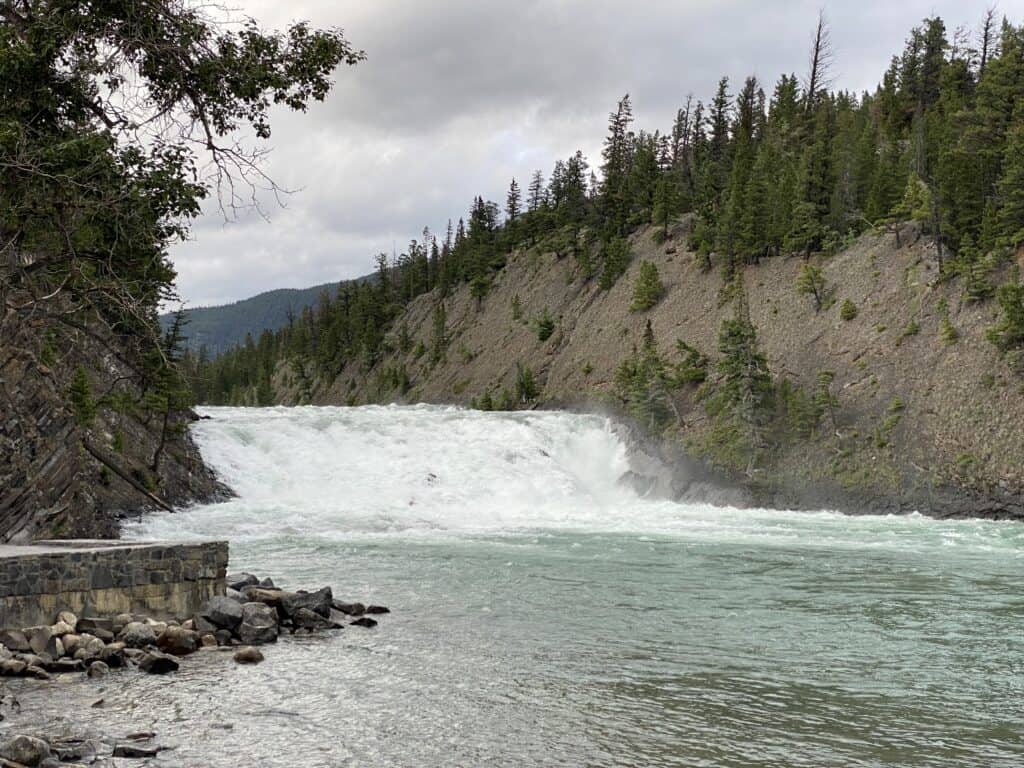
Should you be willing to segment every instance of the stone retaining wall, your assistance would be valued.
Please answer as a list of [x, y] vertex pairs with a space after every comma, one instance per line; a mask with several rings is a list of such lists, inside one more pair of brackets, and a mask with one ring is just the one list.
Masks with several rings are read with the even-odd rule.
[[0, 546], [0, 628], [18, 628], [52, 623], [57, 612], [67, 609], [80, 616], [111, 616], [121, 613], [138, 613], [164, 620], [189, 618], [211, 596], [224, 594], [228, 551], [227, 542], [210, 542], [190, 544], [83, 541], [49, 541], [26, 546]]

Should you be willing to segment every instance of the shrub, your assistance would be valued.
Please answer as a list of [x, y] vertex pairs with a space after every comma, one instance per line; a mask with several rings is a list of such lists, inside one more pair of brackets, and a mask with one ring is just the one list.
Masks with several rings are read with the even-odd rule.
[[855, 304], [848, 298], [842, 302], [840, 309], [840, 318], [844, 321], [851, 321], [856, 318], [858, 314], [858, 310]]
[[815, 265], [808, 263], [803, 265], [796, 281], [797, 293], [809, 295], [813, 298], [816, 312], [821, 310], [825, 303], [827, 296], [826, 284], [823, 270]]
[[634, 311], [645, 311], [656, 305], [664, 293], [664, 287], [660, 279], [659, 271], [654, 263], [645, 260], [641, 262], [637, 279], [634, 288], [634, 294], [630, 309]]
[[1005, 354], [1017, 350], [1024, 349], [1024, 284], [1007, 284], [1000, 287], [997, 292], [997, 300], [1002, 311], [1002, 317], [997, 325], [988, 330], [987, 339]]
[[512, 317], [514, 321], [518, 321], [522, 319], [523, 313], [521, 300], [518, 294], [513, 296], [511, 301]]
[[519, 403], [526, 404], [536, 400], [540, 391], [531, 369], [517, 362], [517, 370], [515, 386], [516, 388], [516, 398]]
[[555, 322], [550, 313], [549, 309], [545, 307], [540, 317], [536, 319], [535, 323], [538, 340], [542, 342], [550, 338], [553, 333], [555, 326]]

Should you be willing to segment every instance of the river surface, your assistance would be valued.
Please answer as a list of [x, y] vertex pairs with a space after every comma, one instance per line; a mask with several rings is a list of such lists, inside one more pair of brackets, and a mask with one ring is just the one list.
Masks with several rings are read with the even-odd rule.
[[21, 704], [73, 732], [151, 730], [174, 749], [159, 764], [182, 766], [808, 766], [1024, 766], [1024, 528], [1021, 524], [732, 509], [640, 498], [617, 481], [629, 467], [628, 449], [611, 424], [602, 418], [556, 413], [497, 414], [418, 406], [343, 408], [209, 408], [193, 430], [205, 456], [239, 495], [232, 501], [144, 519], [128, 527], [131, 538], [225, 538], [231, 541], [231, 570], [250, 569], [295, 589], [333, 585], [337, 597], [387, 604], [394, 611], [373, 631], [352, 626], [327, 638], [288, 638], [267, 650], [264, 665], [240, 668], [222, 653], [197, 653], [166, 679], [118, 672], [101, 681], [68, 681], [23, 692]]

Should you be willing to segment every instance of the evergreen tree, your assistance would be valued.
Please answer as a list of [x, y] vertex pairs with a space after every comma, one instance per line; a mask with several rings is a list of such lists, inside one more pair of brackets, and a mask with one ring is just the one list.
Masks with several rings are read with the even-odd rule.
[[507, 196], [506, 208], [507, 222], [511, 223], [515, 223], [521, 212], [521, 196], [520, 189], [514, 177], [511, 181]]

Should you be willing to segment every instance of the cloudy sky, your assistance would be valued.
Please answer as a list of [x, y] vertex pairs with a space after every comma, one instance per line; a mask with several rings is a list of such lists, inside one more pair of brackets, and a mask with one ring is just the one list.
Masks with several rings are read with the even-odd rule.
[[[609, 112], [623, 93], [631, 93], [638, 127], [666, 130], [688, 94], [707, 100], [722, 74], [738, 84], [751, 72], [765, 82], [768, 93], [780, 72], [804, 73], [811, 32], [823, 0], [518, 0], [457, 0], [433, 2], [409, 0], [242, 0], [239, 9], [273, 28], [304, 19], [318, 26], [340, 26], [369, 59], [355, 67], [338, 70], [332, 95], [303, 115], [278, 114], [266, 169], [280, 185], [293, 191], [283, 206], [265, 206], [265, 218], [252, 213], [228, 222], [213, 207], [195, 226], [192, 239], [173, 248], [181, 296], [191, 306], [225, 303], [277, 287], [300, 287], [357, 276], [372, 271], [374, 253], [400, 249], [427, 226], [442, 233], [448, 219], [462, 216], [476, 193], [501, 202], [512, 176], [525, 183], [535, 168], [548, 172], [555, 161], [580, 149], [596, 163]], [[988, 3], [969, 0], [824, 0], [835, 49], [835, 86], [871, 90], [915, 23], [934, 13], [944, 17], [948, 28], [977, 25]], [[1019, 24], [1024, 18], [1024, 0], [1001, 0], [998, 9]]]

